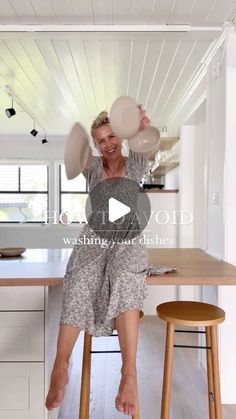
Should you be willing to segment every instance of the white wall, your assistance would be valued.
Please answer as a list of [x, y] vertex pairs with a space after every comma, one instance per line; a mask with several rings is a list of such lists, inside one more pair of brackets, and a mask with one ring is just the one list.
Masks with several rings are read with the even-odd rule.
[[214, 68], [218, 60], [222, 59], [219, 52], [211, 64], [209, 70], [208, 77], [207, 100], [208, 145], [209, 149], [208, 154], [208, 183], [207, 187], [208, 191], [208, 236], [207, 251], [211, 254], [220, 258], [224, 258], [224, 237], [223, 214], [223, 196], [224, 174], [225, 137], [225, 68], [223, 64], [221, 75], [215, 79], [214, 72]]
[[193, 188], [194, 192], [193, 201], [193, 212], [194, 216], [193, 233], [193, 239], [194, 247], [204, 249], [206, 248], [207, 225], [206, 214], [205, 207], [206, 209], [205, 182], [205, 166], [206, 154], [205, 145], [206, 141], [205, 122], [202, 122], [195, 125], [195, 131], [194, 154], [194, 175]]
[[165, 189], [179, 189], [179, 166], [176, 167], [165, 174], [164, 181]]
[[[236, 265], [236, 203], [236, 167], [235, 163], [236, 147], [236, 119], [235, 115], [236, 103], [236, 35], [234, 30], [228, 35], [224, 65], [226, 73], [225, 88], [225, 151], [224, 174], [224, 204], [223, 209], [224, 235], [224, 248], [223, 252], [225, 261]], [[222, 287], [219, 287], [219, 303], [226, 313], [226, 320], [222, 325], [220, 332], [220, 353], [221, 379], [224, 383], [222, 390], [222, 398], [225, 403], [236, 403], [235, 389], [236, 383], [236, 360], [235, 356], [236, 350], [236, 330], [235, 326], [236, 310], [235, 306], [236, 296], [236, 286]]]
[[[194, 192], [193, 188], [194, 180], [194, 155], [195, 131], [193, 126], [185, 125], [181, 127], [180, 136], [180, 160], [179, 183], [179, 210], [184, 211], [189, 213], [189, 219], [191, 222], [191, 216], [193, 216], [194, 206]], [[193, 221], [188, 224], [184, 225], [180, 225], [179, 230], [179, 247], [184, 248], [189, 247], [193, 247], [194, 241], [193, 243], [194, 234], [193, 225]]]

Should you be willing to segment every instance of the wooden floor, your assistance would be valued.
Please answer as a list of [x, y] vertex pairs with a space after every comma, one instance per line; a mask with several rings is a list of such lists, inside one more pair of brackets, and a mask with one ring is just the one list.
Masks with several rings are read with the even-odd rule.
[[[140, 334], [137, 361], [141, 419], [160, 419], [160, 407], [165, 334], [164, 323], [153, 316], [146, 316], [140, 327]], [[207, 389], [205, 372], [202, 367], [198, 368], [197, 349], [187, 349], [175, 348], [171, 412], [171, 419], [181, 419], [185, 418], [198, 419], [208, 419]], [[113, 405], [116, 396], [120, 378], [120, 354], [93, 354], [92, 359], [92, 375], [91, 392], [90, 419], [124, 419], [129, 417], [118, 412]], [[73, 367], [70, 372], [70, 381], [67, 388], [63, 404], [60, 410], [59, 419], [78, 419], [78, 413], [80, 386], [81, 362], [81, 355], [83, 336], [82, 333], [78, 340], [74, 351], [72, 363]], [[117, 337], [110, 337], [106, 338], [93, 338], [93, 349], [119, 349]], [[176, 342], [191, 344], [197, 343], [197, 335], [183, 334], [176, 334]], [[223, 406], [223, 419], [236, 419], [236, 406]]]

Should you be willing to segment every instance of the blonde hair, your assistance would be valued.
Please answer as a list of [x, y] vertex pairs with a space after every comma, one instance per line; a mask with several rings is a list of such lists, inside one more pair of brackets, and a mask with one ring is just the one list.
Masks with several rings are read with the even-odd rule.
[[91, 127], [91, 134], [93, 138], [93, 130], [97, 128], [99, 128], [103, 125], [109, 124], [110, 122], [110, 118], [109, 120], [108, 113], [105, 111], [101, 111], [98, 116], [94, 119], [92, 124]]

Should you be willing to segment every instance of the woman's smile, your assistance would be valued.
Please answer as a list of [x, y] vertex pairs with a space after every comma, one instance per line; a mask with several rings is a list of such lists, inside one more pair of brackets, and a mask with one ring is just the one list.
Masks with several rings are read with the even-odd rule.
[[115, 152], [116, 150], [116, 146], [114, 146], [114, 147], [108, 150], [105, 151], [110, 154], [111, 154]]

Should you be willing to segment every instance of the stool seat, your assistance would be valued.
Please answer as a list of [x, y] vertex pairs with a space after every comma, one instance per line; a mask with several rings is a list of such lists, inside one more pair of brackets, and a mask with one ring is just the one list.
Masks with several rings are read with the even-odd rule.
[[158, 315], [161, 319], [174, 324], [178, 324], [190, 326], [211, 326], [216, 325], [224, 321], [225, 317], [225, 312], [220, 308], [216, 306], [210, 304], [192, 301], [171, 301], [158, 305], [156, 308]]

